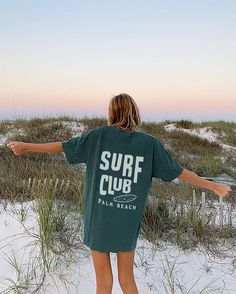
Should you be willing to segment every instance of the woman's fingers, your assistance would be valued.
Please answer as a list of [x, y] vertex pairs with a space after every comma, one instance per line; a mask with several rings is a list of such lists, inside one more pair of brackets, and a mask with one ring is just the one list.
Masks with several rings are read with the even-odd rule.
[[7, 143], [7, 147], [9, 147], [13, 151], [15, 155], [19, 155], [23, 153], [23, 146], [22, 142], [16, 141], [11, 141]]
[[11, 146], [13, 142], [11, 141], [7, 143], [7, 147], [10, 147]]
[[228, 186], [227, 185], [224, 189], [223, 194], [223, 196], [225, 196], [231, 192], [233, 190]]
[[232, 189], [228, 186], [228, 189], [226, 191], [226, 195], [230, 193], [231, 191], [232, 193]]
[[228, 194], [232, 191], [231, 187], [223, 184], [218, 184], [218, 186], [216, 190], [214, 191], [218, 196], [223, 197], [228, 196]]

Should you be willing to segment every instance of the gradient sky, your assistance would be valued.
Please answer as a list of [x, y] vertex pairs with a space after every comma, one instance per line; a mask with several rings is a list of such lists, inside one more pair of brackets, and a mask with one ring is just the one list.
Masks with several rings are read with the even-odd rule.
[[78, 1], [66, 1], [0, 0], [0, 118], [8, 118], [18, 116], [42, 116], [43, 112], [50, 115], [63, 113], [77, 115], [107, 115], [108, 102], [113, 95], [125, 92], [130, 94], [138, 104], [143, 120], [190, 119], [197, 121], [219, 119], [236, 121], [236, 79], [236, 2], [227, 0], [156, 0]]

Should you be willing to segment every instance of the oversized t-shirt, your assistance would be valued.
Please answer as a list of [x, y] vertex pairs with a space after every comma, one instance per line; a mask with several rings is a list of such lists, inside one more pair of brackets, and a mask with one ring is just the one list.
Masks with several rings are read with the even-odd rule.
[[93, 250], [104, 252], [111, 252], [128, 251], [133, 250], [136, 246], [138, 236], [143, 212], [147, 199], [153, 176], [159, 178], [166, 182], [171, 181], [180, 175], [183, 169], [164, 147], [162, 143], [152, 135], [138, 131], [128, 132], [113, 126], [104, 125], [104, 126], [94, 128], [78, 136], [62, 142], [63, 149], [67, 160], [69, 164], [86, 163], [86, 169], [83, 204], [83, 243]]

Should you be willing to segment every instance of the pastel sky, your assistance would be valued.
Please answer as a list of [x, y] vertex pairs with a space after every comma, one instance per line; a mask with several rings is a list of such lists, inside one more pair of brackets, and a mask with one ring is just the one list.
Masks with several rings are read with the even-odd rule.
[[129, 93], [137, 102], [143, 120], [159, 121], [164, 119], [221, 120], [236, 121], [235, 111], [236, 107], [236, 2], [228, 0], [123, 0], [115, 1], [111, 0], [61, 1], [0, 0], [0, 118], [11, 118], [17, 116], [38, 116], [58, 114], [70, 114], [78, 116], [107, 115], [108, 102], [112, 96], [123, 92]]

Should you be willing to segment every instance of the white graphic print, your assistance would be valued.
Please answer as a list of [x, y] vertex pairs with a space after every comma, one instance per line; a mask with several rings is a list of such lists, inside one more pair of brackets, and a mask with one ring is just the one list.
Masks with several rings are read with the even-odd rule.
[[113, 198], [113, 202], [114, 201], [122, 203], [130, 202], [134, 201], [137, 197], [136, 195], [132, 194], [123, 194], [125, 195], [120, 195]]
[[[121, 171], [122, 178], [113, 176], [106, 174], [102, 174], [100, 180], [99, 188], [99, 192], [101, 196], [109, 195], [113, 195], [117, 192], [121, 192], [123, 194], [113, 198], [114, 201], [117, 202], [117, 207], [124, 208], [122, 204], [133, 201], [138, 197], [131, 193], [132, 188], [132, 184], [138, 182], [138, 178], [143, 169], [140, 165], [144, 160], [144, 156], [134, 156], [129, 154], [117, 153], [112, 153], [109, 151], [103, 151], [101, 154], [101, 161], [99, 167], [102, 171], [114, 171], [116, 172]], [[99, 204], [103, 204], [109, 206], [113, 206], [113, 202], [108, 203], [108, 201], [103, 200], [99, 197], [98, 202]]]

